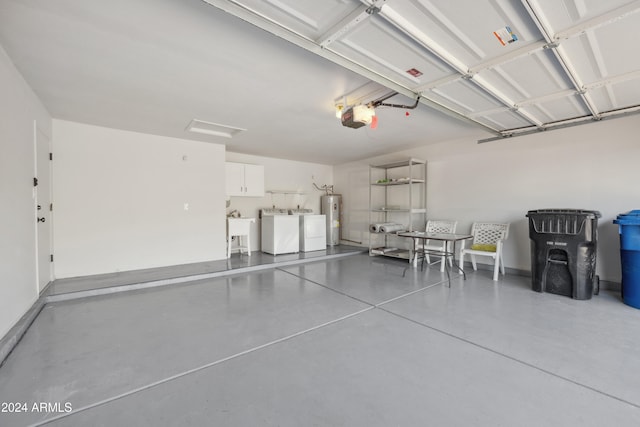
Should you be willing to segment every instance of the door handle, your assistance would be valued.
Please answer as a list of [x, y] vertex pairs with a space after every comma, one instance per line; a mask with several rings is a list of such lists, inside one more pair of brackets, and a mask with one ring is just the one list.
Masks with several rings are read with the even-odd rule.
[[44, 217], [40, 218], [39, 219], [38, 217], [37, 222], [40, 222], [45, 223], [46, 222], [46, 218]]

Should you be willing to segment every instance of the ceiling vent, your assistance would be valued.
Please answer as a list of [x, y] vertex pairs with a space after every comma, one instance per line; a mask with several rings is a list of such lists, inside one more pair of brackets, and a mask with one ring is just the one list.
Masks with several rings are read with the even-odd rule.
[[218, 136], [227, 138], [231, 138], [237, 134], [241, 132], [246, 131], [246, 129], [238, 128], [230, 126], [224, 125], [193, 119], [189, 124], [186, 129], [187, 131], [202, 134]]

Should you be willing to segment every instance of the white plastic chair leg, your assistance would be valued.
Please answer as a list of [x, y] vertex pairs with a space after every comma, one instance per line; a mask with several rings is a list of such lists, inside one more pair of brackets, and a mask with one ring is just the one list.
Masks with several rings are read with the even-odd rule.
[[[498, 280], [499, 268], [501, 263], [500, 262], [500, 257], [497, 253], [494, 261], [494, 265], [493, 280], [496, 281]], [[503, 274], [504, 276], [504, 271]]]
[[250, 235], [246, 235], [246, 239], [247, 255], [250, 256], [251, 256], [251, 248], [250, 239]]
[[475, 255], [472, 252], [470, 255], [472, 264], [474, 271], [477, 271], [477, 267]]

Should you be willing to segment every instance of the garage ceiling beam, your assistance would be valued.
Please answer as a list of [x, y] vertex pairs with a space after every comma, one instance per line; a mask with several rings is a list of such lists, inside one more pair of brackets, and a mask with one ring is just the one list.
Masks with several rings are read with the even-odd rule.
[[542, 126], [542, 122], [528, 112], [517, 108], [515, 102], [478, 74], [472, 73], [469, 67], [456, 57], [452, 55], [431, 38], [388, 5], [386, 5], [379, 14], [397, 28], [415, 40], [443, 62], [460, 74], [460, 77], [470, 81], [494, 99], [513, 110], [527, 121], [537, 126]]
[[[533, 127], [524, 128], [513, 130], [499, 137], [494, 137], [478, 140], [478, 144], [502, 140], [508, 138], [524, 136], [533, 134], [561, 129], [576, 126], [595, 121], [592, 116], [584, 116], [582, 117], [574, 118], [545, 124], [545, 128], [541, 129]], [[607, 120], [625, 117], [640, 114], [640, 106], [635, 106], [618, 110], [602, 113], [599, 120]]]
[[377, 12], [382, 5], [387, 1], [385, 0], [376, 0], [371, 6], [362, 4], [339, 22], [334, 25], [323, 35], [318, 39], [316, 43], [325, 49], [330, 44], [337, 40]]
[[585, 84], [585, 88], [588, 90], [594, 89], [631, 80], [640, 79], [640, 70], [630, 72], [619, 75], [611, 76], [591, 83]]
[[523, 5], [551, 48], [555, 57], [572, 83], [577, 92], [594, 119], [600, 119], [599, 113], [591, 97], [585, 90], [584, 85], [575, 68], [561, 46], [557, 44], [557, 39], [555, 38], [550, 25], [543, 13], [541, 8], [536, 0], [522, 0]]
[[594, 29], [598, 27], [610, 24], [629, 15], [640, 11], [640, 0], [637, 0], [630, 3], [603, 14], [584, 21], [576, 25], [558, 32], [552, 37], [557, 41], [570, 38], [581, 34], [588, 30]]
[[[317, 42], [277, 23], [256, 11], [242, 5], [233, 0], [201, 0], [204, 2], [268, 32], [330, 61], [340, 66], [412, 99], [416, 99], [418, 94], [405, 86], [398, 83], [339, 54], [328, 47], [324, 48]], [[468, 117], [461, 113], [445, 106], [425, 96], [421, 96], [418, 102], [448, 116], [475, 126], [496, 135], [500, 135], [500, 131]]]

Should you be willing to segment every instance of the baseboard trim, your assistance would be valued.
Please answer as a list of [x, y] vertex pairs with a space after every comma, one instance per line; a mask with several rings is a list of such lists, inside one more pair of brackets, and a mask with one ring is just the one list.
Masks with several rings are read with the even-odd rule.
[[[615, 292], [621, 292], [621, 283], [617, 282], [604, 280], [600, 280], [600, 290], [603, 290]], [[527, 277], [531, 278], [531, 271], [525, 270], [516, 269], [508, 267], [504, 269], [506, 274]], [[493, 271], [493, 265], [477, 263], [478, 270], [487, 271]], [[464, 266], [465, 271], [472, 271], [473, 269], [472, 265], [470, 261], [465, 261]]]
[[225, 277], [262, 271], [315, 262], [319, 262], [347, 257], [363, 253], [361, 252], [349, 252], [345, 253], [332, 254], [315, 258], [306, 258], [274, 263], [256, 265], [209, 273], [198, 274], [168, 279], [163, 279], [124, 285], [119, 285], [83, 291], [77, 291], [47, 296], [45, 302], [48, 303], [73, 300], [117, 293], [133, 291], [165, 286], [183, 284], [201, 280]]
[[40, 294], [37, 300], [33, 303], [31, 307], [18, 321], [9, 331], [5, 336], [0, 339], [0, 368], [2, 366], [9, 355], [20, 341], [46, 304], [47, 302], [47, 298], [52, 282], [49, 282], [45, 288]]

